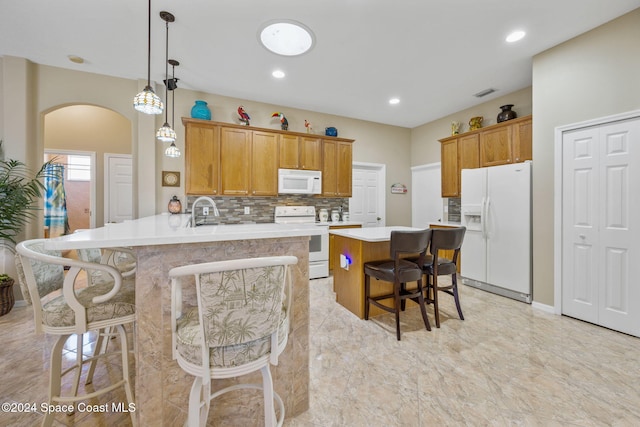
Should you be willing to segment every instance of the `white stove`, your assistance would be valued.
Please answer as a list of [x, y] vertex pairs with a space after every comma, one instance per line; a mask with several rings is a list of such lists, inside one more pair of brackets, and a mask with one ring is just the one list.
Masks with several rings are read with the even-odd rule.
[[[316, 278], [327, 277], [329, 273], [328, 264], [328, 234], [311, 236], [309, 247], [309, 278], [312, 279]], [[275, 206], [274, 222], [280, 224], [289, 224], [316, 223], [316, 211], [314, 206]]]

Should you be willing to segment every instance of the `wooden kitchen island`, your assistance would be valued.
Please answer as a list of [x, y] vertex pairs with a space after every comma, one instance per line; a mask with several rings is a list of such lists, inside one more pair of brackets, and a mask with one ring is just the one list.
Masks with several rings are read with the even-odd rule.
[[[333, 284], [336, 295], [336, 301], [360, 318], [364, 318], [364, 263], [371, 261], [386, 259], [390, 258], [390, 232], [395, 230], [414, 231], [421, 230], [417, 228], [399, 226], [377, 227], [342, 229], [329, 230], [334, 240], [333, 255]], [[388, 293], [392, 284], [371, 279], [371, 296]], [[370, 311], [370, 316], [375, 316], [385, 312], [371, 304]], [[351, 261], [347, 269], [341, 265], [341, 254]], [[391, 299], [379, 302], [392, 306]]]
[[[298, 257], [298, 264], [292, 267], [293, 291], [291, 326], [287, 347], [280, 356], [278, 366], [271, 366], [275, 390], [284, 400], [286, 418], [292, 418], [307, 410], [309, 405], [309, 280], [308, 275], [309, 253], [309, 236], [327, 233], [326, 227], [318, 227], [313, 224], [255, 224], [206, 226], [194, 228], [186, 227], [189, 215], [162, 215], [154, 216], [107, 226], [49, 240], [46, 248], [64, 250], [86, 248], [128, 246], [133, 247], [137, 255], [136, 288], [135, 358], [135, 397], [138, 426], [181, 426], [187, 418], [188, 398], [193, 377], [185, 373], [172, 358], [170, 310], [170, 282], [168, 273], [171, 268], [194, 263], [265, 256], [292, 255]], [[262, 417], [260, 393], [231, 393], [229, 399], [216, 400], [212, 406], [216, 418], [226, 425], [252, 425]], [[185, 303], [196, 306], [195, 288], [185, 287], [182, 292]], [[261, 382], [260, 373], [253, 378], [242, 378], [243, 382]], [[213, 387], [228, 385], [232, 380], [214, 381]]]

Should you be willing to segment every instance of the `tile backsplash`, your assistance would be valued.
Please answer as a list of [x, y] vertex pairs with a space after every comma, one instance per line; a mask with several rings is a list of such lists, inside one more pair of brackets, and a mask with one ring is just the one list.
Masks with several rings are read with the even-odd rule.
[[[324, 198], [305, 195], [282, 195], [277, 197], [211, 197], [215, 202], [221, 215], [215, 221], [224, 224], [270, 223], [274, 222], [274, 211], [276, 206], [290, 205], [293, 206], [315, 206], [317, 213], [321, 208], [325, 208], [329, 211], [342, 208], [343, 212], [347, 212], [349, 207], [349, 198]], [[192, 204], [200, 196], [187, 196], [187, 202], [182, 204], [185, 212], [190, 214]], [[249, 208], [250, 214], [244, 214], [245, 207]]]

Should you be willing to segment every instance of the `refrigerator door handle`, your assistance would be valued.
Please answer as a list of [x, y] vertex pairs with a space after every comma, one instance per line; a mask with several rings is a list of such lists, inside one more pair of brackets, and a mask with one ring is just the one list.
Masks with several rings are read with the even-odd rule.
[[485, 239], [489, 239], [489, 215], [490, 199], [488, 196], [487, 198], [483, 200], [483, 235]]

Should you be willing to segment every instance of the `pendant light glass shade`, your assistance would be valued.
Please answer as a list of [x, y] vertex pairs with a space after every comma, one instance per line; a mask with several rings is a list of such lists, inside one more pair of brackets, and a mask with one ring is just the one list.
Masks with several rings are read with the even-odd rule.
[[151, 0], [148, 0], [148, 43], [147, 58], [148, 62], [147, 85], [143, 90], [134, 97], [133, 104], [134, 108], [138, 111], [147, 114], [161, 114], [164, 108], [164, 104], [161, 100], [155, 93], [151, 87], [150, 78], [150, 61], [151, 39]]
[[172, 129], [168, 123], [164, 123], [162, 127], [158, 129], [156, 133], [156, 137], [159, 141], [166, 142], [174, 142], [176, 139], [176, 132]]
[[176, 146], [174, 142], [172, 142], [170, 146], [165, 150], [165, 156], [173, 158], [177, 158], [181, 156], [181, 153], [177, 146]]
[[151, 87], [147, 85], [143, 91], [137, 94], [134, 98], [133, 105], [136, 110], [143, 113], [148, 114], [162, 114], [164, 107], [164, 105], [161, 99], [156, 95]]

